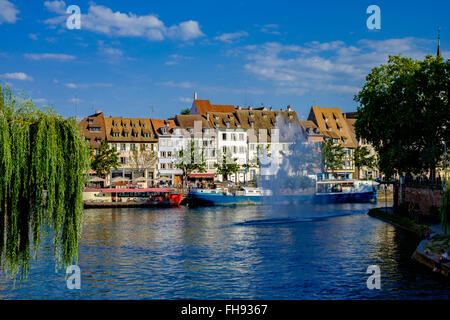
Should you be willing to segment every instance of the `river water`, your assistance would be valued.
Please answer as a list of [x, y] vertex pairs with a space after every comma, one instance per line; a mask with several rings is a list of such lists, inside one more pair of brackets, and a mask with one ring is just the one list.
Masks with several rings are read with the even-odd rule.
[[[52, 249], [49, 239], [44, 240], [36, 260], [31, 262], [28, 281], [14, 286], [13, 281], [4, 275], [0, 276], [0, 299], [449, 299], [450, 285], [409, 258], [420, 240], [415, 236], [367, 215], [367, 211], [374, 204], [304, 205], [296, 206], [258, 206], [152, 209], [91, 209], [85, 211], [82, 240], [80, 244], [78, 265], [81, 271], [81, 290], [69, 290], [66, 285], [65, 270], [55, 272]], [[366, 283], [369, 276], [366, 272], [369, 265], [379, 265], [381, 272], [381, 290], [368, 290]]]

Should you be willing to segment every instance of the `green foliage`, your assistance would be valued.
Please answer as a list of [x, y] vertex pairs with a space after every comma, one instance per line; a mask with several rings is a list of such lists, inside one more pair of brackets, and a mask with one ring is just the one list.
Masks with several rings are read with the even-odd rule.
[[104, 178], [110, 173], [113, 168], [117, 171], [119, 164], [119, 154], [115, 148], [110, 149], [106, 141], [102, 141], [98, 154], [96, 154], [91, 146], [91, 153], [93, 157], [91, 165], [91, 168], [96, 171], [98, 176]]
[[377, 162], [375, 155], [371, 155], [369, 149], [365, 146], [359, 146], [355, 149], [354, 154], [354, 160], [355, 166], [360, 167], [366, 167], [370, 169], [375, 169], [377, 165], [376, 161]]
[[183, 148], [177, 152], [177, 160], [175, 164], [175, 168], [182, 170], [183, 181], [183, 185], [189, 176], [192, 172], [197, 171], [201, 173], [206, 171], [206, 164], [204, 160], [204, 156], [203, 152], [199, 152], [195, 146], [194, 140], [192, 141], [187, 148]]
[[442, 159], [443, 151], [443, 141], [447, 141], [450, 134], [450, 109], [448, 103], [448, 97], [450, 85], [450, 60], [445, 61], [440, 57], [427, 56], [423, 61], [416, 61], [412, 59], [398, 56], [390, 56], [387, 64], [374, 68], [367, 77], [363, 88], [354, 98], [360, 105], [358, 109], [358, 118], [355, 124], [355, 129], [357, 136], [365, 139], [374, 146], [379, 158], [379, 168], [388, 178], [396, 173], [403, 174], [413, 173], [418, 174], [428, 170], [434, 170]]
[[236, 159], [231, 159], [231, 157], [230, 153], [224, 153], [222, 156], [222, 160], [221, 162], [214, 165], [217, 171], [217, 174], [219, 174], [223, 176], [223, 181], [227, 181], [229, 175], [239, 172], [240, 166], [236, 163]]
[[146, 150], [142, 148], [141, 149], [141, 150], [136, 149], [132, 150], [130, 160], [131, 160], [131, 164], [133, 168], [139, 170], [143, 170], [148, 169], [154, 167], [157, 163], [158, 159], [155, 152]]
[[445, 186], [442, 198], [442, 201], [440, 209], [441, 221], [441, 226], [443, 231], [447, 234], [447, 233], [450, 228], [450, 179], [445, 180]]
[[330, 170], [335, 176], [335, 171], [342, 167], [344, 164], [345, 151], [343, 149], [338, 143], [334, 143], [332, 139], [328, 139], [322, 143], [322, 154], [321, 152], [323, 167], [324, 165], [324, 170]]
[[191, 110], [190, 108], [186, 108], [181, 110], [181, 115], [190, 115]]
[[55, 259], [57, 268], [62, 264], [67, 265], [77, 260], [78, 242], [81, 236], [81, 225], [83, 214], [82, 194], [90, 163], [89, 149], [82, 136], [77, 122], [73, 119], [65, 119], [50, 110], [41, 110], [35, 107], [30, 100], [20, 100], [13, 97], [9, 88], [0, 89], [0, 258], [0, 266], [11, 273], [11, 277], [15, 278], [20, 270], [21, 280], [27, 277], [31, 252], [37, 253], [43, 228], [52, 228]]
[[401, 227], [410, 231], [418, 235], [418, 236], [423, 237], [427, 233], [431, 231], [427, 225], [418, 223], [414, 220], [408, 217], [399, 215], [397, 214], [387, 213], [383, 210], [379, 208], [373, 208], [369, 209], [368, 216], [376, 217], [380, 219]]

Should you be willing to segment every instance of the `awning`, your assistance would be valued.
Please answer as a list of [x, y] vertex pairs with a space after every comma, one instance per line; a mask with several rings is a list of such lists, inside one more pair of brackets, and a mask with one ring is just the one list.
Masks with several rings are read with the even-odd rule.
[[215, 174], [201, 173], [193, 173], [189, 175], [189, 178], [214, 178], [215, 176]]

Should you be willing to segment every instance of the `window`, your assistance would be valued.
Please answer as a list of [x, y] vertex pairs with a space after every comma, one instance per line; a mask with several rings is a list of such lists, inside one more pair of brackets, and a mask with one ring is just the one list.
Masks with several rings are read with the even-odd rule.
[[110, 144], [110, 148], [112, 149], [116, 149], [117, 151], [117, 144]]
[[165, 163], [161, 163], [160, 165], [161, 169], [165, 169], [166, 168], [166, 164]]
[[236, 141], [236, 134], [232, 133], [234, 134], [231, 134], [231, 139], [232, 141]]
[[124, 137], [129, 137], [129, 133], [124, 133]]
[[127, 158], [125, 157], [120, 157], [120, 160], [121, 164], [124, 164], [122, 165], [127, 164]]
[[120, 150], [122, 151], [126, 151], [126, 144], [121, 144], [121, 146]]
[[167, 157], [170, 157], [168, 158], [172, 157], [172, 152], [170, 151], [167, 152]]
[[244, 141], [244, 134], [242, 133], [239, 134], [239, 139], [240, 141]]
[[245, 147], [244, 146], [240, 146], [239, 149], [239, 153], [245, 153]]
[[167, 157], [166, 156], [166, 152], [165, 151], [161, 151], [160, 153], [160, 157], [163, 158]]
[[233, 146], [232, 149], [233, 147], [232, 151], [233, 149], [233, 153], [237, 153], [238, 151], [238, 150], [237, 146]]
[[227, 140], [227, 135], [228, 134], [224, 133], [222, 135], [222, 140]]
[[92, 119], [88, 119], [88, 123], [91, 124], [95, 123], [94, 122], [94, 120]]
[[116, 137], [120, 137], [120, 134], [116, 132], [115, 132], [111, 134], [113, 135], [111, 136]]
[[91, 132], [100, 132], [100, 130], [101, 132], [100, 127], [90, 127], [89, 130]]
[[135, 144], [130, 144], [130, 150], [136, 150], [137, 149]]
[[250, 150], [253, 151], [255, 150], [255, 144], [250, 144]]

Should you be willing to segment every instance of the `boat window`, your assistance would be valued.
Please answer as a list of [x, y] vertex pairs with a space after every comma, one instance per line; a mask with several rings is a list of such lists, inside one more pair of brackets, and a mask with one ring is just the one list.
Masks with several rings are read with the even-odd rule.
[[341, 184], [337, 184], [335, 185], [331, 188], [331, 192], [342, 192], [342, 188]]

